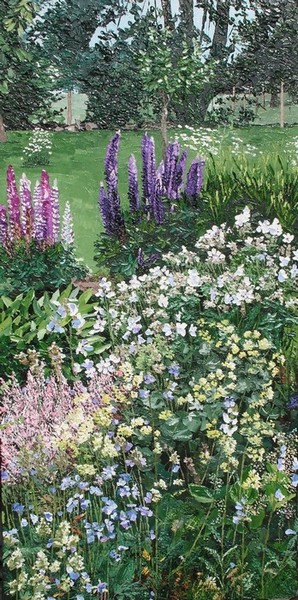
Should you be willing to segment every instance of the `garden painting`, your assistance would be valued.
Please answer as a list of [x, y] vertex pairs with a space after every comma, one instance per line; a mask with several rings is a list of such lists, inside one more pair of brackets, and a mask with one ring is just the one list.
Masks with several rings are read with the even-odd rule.
[[0, 326], [1, 600], [298, 600], [298, 0], [0, 0]]

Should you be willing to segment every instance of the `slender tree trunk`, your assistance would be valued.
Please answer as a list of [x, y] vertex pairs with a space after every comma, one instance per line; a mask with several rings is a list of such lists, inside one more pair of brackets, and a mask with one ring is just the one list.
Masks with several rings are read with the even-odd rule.
[[266, 109], [266, 96], [264, 88], [262, 90], [262, 105], [263, 109]]
[[[210, 52], [210, 58], [215, 59], [219, 64], [216, 70], [219, 76], [219, 85], [215, 83], [207, 83], [205, 86], [196, 102], [196, 115], [199, 122], [203, 123], [210, 102], [215, 95], [224, 91], [220, 82], [223, 68], [225, 70], [226, 59], [222, 62], [224, 51], [227, 45], [229, 26], [229, 20], [231, 5], [232, 4], [231, 0], [221, 0], [217, 2], [216, 9], [216, 13], [213, 19], [214, 27], [214, 32]], [[204, 26], [206, 25], [207, 17], [209, 13], [207, 1], [204, 5]]]
[[169, 97], [164, 91], [162, 94], [162, 103], [161, 124], [162, 149], [163, 157], [165, 160], [168, 144], [168, 136], [167, 125], [168, 111]]
[[201, 125], [203, 124], [207, 111], [209, 105], [212, 100], [216, 95], [223, 90], [215, 90], [213, 84], [207, 84], [204, 88], [197, 99], [196, 106], [196, 115], [198, 124]]
[[171, 4], [171, 0], [161, 0], [161, 3], [164, 20], [164, 24], [165, 28], [167, 28], [173, 32], [175, 28], [172, 15]]
[[284, 83], [282, 80], [280, 90], [280, 127], [283, 128], [284, 128], [285, 117], [284, 116]]
[[217, 14], [215, 20], [215, 26], [210, 55], [212, 58], [221, 59], [223, 50], [226, 46], [228, 38], [229, 19], [231, 4], [231, 0], [222, 0], [219, 2], [217, 2]]
[[190, 44], [192, 39], [194, 31], [194, 0], [179, 0], [180, 15], [181, 23], [181, 28], [188, 37]]
[[271, 92], [270, 105], [271, 108], [275, 108], [278, 107], [278, 94], [275, 90], [274, 92]]
[[234, 113], [235, 111], [235, 104], [236, 94], [236, 90], [235, 85], [232, 90], [231, 107], [232, 112]]
[[72, 93], [73, 92], [69, 91], [67, 93], [67, 126], [70, 126], [72, 123]]
[[0, 113], [0, 143], [4, 143], [7, 142], [7, 135], [4, 126], [3, 117]]

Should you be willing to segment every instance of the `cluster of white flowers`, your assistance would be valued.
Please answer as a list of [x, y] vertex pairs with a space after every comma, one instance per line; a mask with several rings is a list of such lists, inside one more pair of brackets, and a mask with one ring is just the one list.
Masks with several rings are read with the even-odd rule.
[[[170, 253], [164, 256], [165, 266], [155, 266], [142, 276], [134, 276], [127, 282], [112, 283], [105, 278], [100, 279], [97, 293], [98, 305], [88, 314], [75, 314], [71, 323], [75, 329], [84, 324], [83, 339], [78, 342], [76, 353], [78, 360], [74, 365], [75, 374], [85, 371], [89, 379], [99, 374], [104, 375], [115, 374], [128, 356], [138, 357], [157, 374], [165, 369], [155, 343], [168, 345], [170, 341], [194, 340], [198, 334], [198, 322], [190, 317], [195, 311], [184, 310], [183, 303], [191, 302], [199, 310], [211, 308], [224, 313], [237, 307], [243, 315], [251, 305], [261, 302], [277, 302], [292, 311], [297, 309], [298, 250], [293, 245], [294, 236], [283, 232], [282, 226], [276, 218], [272, 221], [254, 219], [249, 208], [245, 207], [243, 211], [236, 215], [234, 227], [228, 227], [225, 223], [220, 226], [215, 225], [199, 238], [191, 251], [183, 247], [178, 254]], [[109, 333], [112, 339], [118, 340], [118, 344], [108, 356], [97, 360], [93, 355], [94, 340], [101, 334]], [[59, 307], [47, 329], [63, 332], [63, 319], [70, 308]], [[80, 355], [84, 357], [84, 361], [79, 360]]]
[[262, 154], [262, 151], [252, 144], [247, 144], [242, 138], [231, 135], [224, 130], [213, 129], [200, 127], [201, 128], [195, 128], [188, 126], [184, 126], [190, 133], [182, 133], [179, 135], [179, 139], [185, 147], [195, 151], [200, 155], [212, 154], [213, 156], [217, 156], [224, 151], [238, 156], [240, 155], [256, 157], [257, 155]]
[[31, 166], [40, 165], [45, 165], [49, 164], [51, 153], [52, 155], [52, 141], [50, 133], [39, 128], [36, 128], [33, 132], [28, 144], [25, 148], [24, 147], [22, 161], [27, 165]]
[[295, 137], [285, 145], [285, 149], [286, 153], [290, 159], [291, 164], [294, 168], [298, 166], [298, 136], [295, 136]]

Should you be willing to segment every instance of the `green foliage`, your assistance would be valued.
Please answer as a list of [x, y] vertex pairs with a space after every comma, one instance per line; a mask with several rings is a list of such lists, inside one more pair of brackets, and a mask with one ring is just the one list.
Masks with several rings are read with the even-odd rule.
[[1, 293], [12, 297], [21, 292], [25, 292], [31, 289], [41, 292], [54, 290], [69, 283], [73, 279], [82, 279], [87, 273], [86, 267], [79, 263], [75, 256], [73, 248], [65, 249], [61, 243], [58, 243], [45, 249], [38, 248], [34, 242], [28, 248], [26, 243], [20, 243], [11, 257], [2, 247], [0, 250], [0, 287]]
[[261, 157], [258, 161], [254, 162], [244, 158], [240, 159], [235, 158], [219, 161], [210, 156], [207, 173], [206, 182], [202, 194], [204, 209], [203, 215], [207, 222], [211, 220], [218, 224], [225, 220], [229, 225], [233, 222], [235, 214], [248, 203], [264, 218], [271, 219], [277, 217], [283, 227], [296, 236], [298, 223], [298, 173], [290, 164], [286, 157]]
[[137, 222], [133, 220], [130, 214], [125, 215], [127, 238], [124, 244], [105, 233], [101, 233], [94, 245], [95, 249], [94, 259], [99, 269], [104, 267], [109, 269], [112, 274], [117, 274], [123, 277], [129, 277], [137, 272], [142, 272], [142, 267], [138, 262], [138, 253], [141, 248], [145, 258], [148, 259], [151, 267], [150, 256], [155, 254], [154, 264], [162, 264], [162, 255], [170, 251], [175, 252], [180, 250], [182, 246], [192, 248], [197, 237], [197, 225], [200, 218], [200, 207], [194, 208], [187, 205], [186, 201], [181, 199], [173, 212], [169, 212], [166, 221], [161, 225], [156, 226], [154, 220]]
[[29, 59], [30, 56], [22, 44], [22, 36], [27, 25], [31, 22], [35, 15], [36, 4], [30, 0], [2, 0], [0, 8], [0, 20], [3, 25], [0, 36], [0, 94], [8, 94], [10, 82], [16, 77], [19, 64]]
[[[51, 295], [47, 293], [40, 295], [30, 288], [27, 293], [19, 294], [13, 299], [3, 294], [0, 301], [0, 353], [2, 357], [1, 364], [1, 376], [6, 377], [14, 372], [22, 380], [27, 369], [35, 363], [38, 358], [44, 362], [47, 374], [52, 364], [49, 349], [56, 342], [71, 362], [66, 371], [69, 378], [73, 377], [71, 360], [77, 346], [79, 339], [88, 333], [94, 324], [94, 319], [90, 320], [82, 330], [72, 329], [70, 325], [72, 319], [69, 315], [62, 321], [65, 331], [64, 336], [53, 328], [46, 326], [53, 321], [58, 306], [63, 306], [67, 303], [77, 303], [78, 309], [84, 317], [93, 311], [92, 298], [93, 294], [90, 289], [81, 294], [78, 289], [70, 285], [62, 291], [58, 289]], [[88, 335], [93, 346], [94, 351], [99, 353], [104, 349], [108, 349], [108, 340], [103, 336], [92, 336]]]

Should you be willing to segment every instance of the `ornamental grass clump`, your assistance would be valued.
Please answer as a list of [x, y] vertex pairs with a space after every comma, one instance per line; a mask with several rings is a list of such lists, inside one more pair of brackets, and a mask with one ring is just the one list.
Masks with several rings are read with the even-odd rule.
[[154, 139], [147, 134], [143, 137], [141, 146], [142, 168], [142, 182], [140, 183], [135, 155], [131, 155], [128, 162], [128, 190], [129, 210], [124, 212], [121, 208], [118, 187], [118, 155], [120, 139], [119, 131], [108, 145], [105, 162], [105, 185], [100, 183], [99, 207], [105, 231], [95, 244], [96, 252], [95, 258], [98, 264], [108, 266], [113, 271], [130, 275], [137, 270], [144, 270], [146, 266], [157, 260], [165, 250], [178, 247], [183, 243], [192, 243], [195, 229], [194, 223], [200, 213], [200, 195], [203, 183], [205, 161], [198, 158], [194, 159], [186, 176], [187, 151], [183, 151], [180, 156], [180, 147], [177, 141], [169, 144], [165, 158], [157, 167], [156, 163]]
[[86, 271], [75, 259], [72, 220], [68, 203], [62, 219], [62, 227], [60, 227], [60, 218], [59, 195], [57, 180], [51, 186], [48, 172], [43, 170], [32, 194], [31, 183], [23, 173], [18, 189], [13, 168], [9, 166], [7, 172], [7, 206], [0, 204], [0, 288], [7, 294], [24, 291], [32, 287], [36, 289], [52, 289], [70, 281], [77, 274], [83, 276]]

